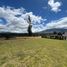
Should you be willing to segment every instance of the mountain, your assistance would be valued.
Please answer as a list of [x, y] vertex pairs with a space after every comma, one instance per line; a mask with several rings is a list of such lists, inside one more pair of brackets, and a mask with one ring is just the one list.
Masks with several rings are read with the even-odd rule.
[[41, 31], [40, 33], [46, 33], [57, 32], [67, 32], [67, 29], [61, 28], [55, 28], [53, 29], [49, 29]]

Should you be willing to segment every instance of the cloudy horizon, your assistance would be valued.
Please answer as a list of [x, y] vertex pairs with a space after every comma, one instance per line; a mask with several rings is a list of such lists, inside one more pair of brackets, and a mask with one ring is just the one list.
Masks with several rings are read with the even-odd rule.
[[[62, 0], [63, 1], [59, 0], [55, 1], [57, 0], [51, 0], [45, 1], [47, 0], [44, 1], [42, 1], [47, 3], [44, 3], [44, 6], [42, 5], [43, 3], [42, 4], [41, 0], [37, 1], [39, 0], [37, 0], [35, 5], [31, 4], [30, 6], [28, 2], [29, 1], [26, 2], [25, 0], [26, 4], [27, 2], [28, 4], [20, 5], [22, 1], [23, 4], [22, 0], [20, 0], [20, 3], [18, 0], [17, 3], [19, 2], [19, 5], [16, 6], [16, 3], [12, 6], [11, 7], [12, 3], [10, 1], [6, 0], [5, 4], [3, 0], [3, 4], [1, 0], [0, 2], [0, 32], [8, 32], [23, 33], [27, 33], [27, 29], [29, 24], [28, 24], [27, 20], [28, 22], [28, 16], [32, 17], [31, 18], [32, 28], [32, 32], [37, 32], [49, 29], [58, 28], [63, 28], [67, 29], [67, 9], [65, 4], [65, 0], [64, 1]], [[7, 2], [8, 1], [9, 4], [10, 2], [11, 5], [7, 4]], [[12, 1], [13, 2], [17, 1], [15, 0], [14, 1], [12, 0]], [[32, 2], [35, 3], [35, 2], [36, 1]], [[20, 6], [20, 7], [17, 6], [21, 5]], [[37, 7], [34, 6], [37, 5]], [[47, 4], [46, 6], [45, 4]]]

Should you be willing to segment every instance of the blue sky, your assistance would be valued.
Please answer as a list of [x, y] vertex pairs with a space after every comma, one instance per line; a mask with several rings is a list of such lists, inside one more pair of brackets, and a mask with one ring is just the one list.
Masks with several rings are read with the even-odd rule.
[[[4, 9], [5, 12], [8, 8], [6, 7], [12, 7], [14, 11], [15, 8], [17, 10], [21, 8], [25, 8], [24, 9], [26, 12], [27, 13], [31, 14], [31, 19], [33, 15], [34, 16], [37, 18], [36, 21], [33, 22], [32, 20], [33, 24], [32, 22], [33, 26], [33, 29], [32, 27], [33, 32], [35, 32], [39, 30], [42, 31], [40, 30], [44, 30], [54, 28], [67, 28], [67, 19], [66, 21], [67, 17], [67, 0], [0, 0], [0, 7]], [[10, 22], [8, 22], [6, 17], [5, 20], [3, 16], [2, 16], [0, 16], [0, 22], [1, 26], [0, 24], [1, 28], [2, 26], [1, 31], [3, 30], [4, 32], [4, 28], [2, 27], [7, 26], [5, 25]], [[19, 31], [19, 29], [16, 31], [20, 32], [22, 30]], [[9, 27], [6, 27], [6, 31], [7, 29]], [[8, 9], [13, 10], [11, 8]], [[37, 20], [38, 18], [39, 20], [40, 21]], [[7, 23], [6, 22], [7, 20]]]

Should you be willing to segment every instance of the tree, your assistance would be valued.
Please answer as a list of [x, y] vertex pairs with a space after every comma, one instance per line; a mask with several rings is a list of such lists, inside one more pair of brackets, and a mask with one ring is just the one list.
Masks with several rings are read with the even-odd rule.
[[55, 32], [54, 30], [53, 34], [57, 34], [56, 30]]
[[28, 31], [28, 35], [31, 36], [32, 34], [31, 27], [32, 29], [31, 19], [29, 15], [28, 18], [28, 24], [29, 22]]

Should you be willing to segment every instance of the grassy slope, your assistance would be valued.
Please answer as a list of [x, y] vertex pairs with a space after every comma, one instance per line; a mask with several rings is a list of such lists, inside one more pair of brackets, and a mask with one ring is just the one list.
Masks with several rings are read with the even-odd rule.
[[15, 40], [0, 40], [0, 67], [67, 67], [67, 41], [59, 40], [44, 39], [17, 39]]

